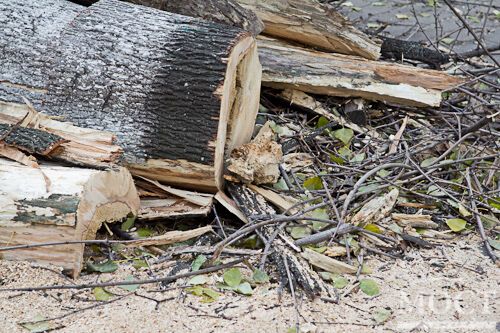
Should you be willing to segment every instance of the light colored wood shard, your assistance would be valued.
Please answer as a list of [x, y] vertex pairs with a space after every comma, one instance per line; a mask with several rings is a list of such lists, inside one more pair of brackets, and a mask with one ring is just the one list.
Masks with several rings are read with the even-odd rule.
[[436, 229], [439, 225], [433, 221], [431, 215], [414, 214], [409, 214], [393, 213], [391, 215], [392, 219], [396, 221], [400, 226], [404, 227], [409, 226], [413, 228], [423, 228]]
[[310, 249], [306, 248], [302, 253], [302, 257], [303, 257], [310, 262], [310, 264], [323, 270], [333, 273], [341, 274], [342, 273], [354, 274], [358, 271], [356, 267], [345, 263], [341, 261], [328, 257]]
[[[124, 168], [116, 168], [104, 171], [90, 169], [74, 168], [45, 164], [41, 164], [39, 168], [31, 168], [18, 163], [0, 159], [0, 246], [27, 245], [35, 243], [76, 241], [94, 239], [97, 231], [103, 222], [119, 221], [131, 214], [137, 214], [139, 207], [139, 198], [130, 173]], [[66, 245], [14, 250], [0, 253], [2, 259], [17, 260], [26, 260], [62, 266], [69, 275], [78, 276], [83, 264], [83, 244]]]
[[186, 231], [174, 231], [168, 232], [162, 235], [143, 239], [137, 240], [133, 242], [124, 244], [127, 247], [154, 246], [158, 246], [172, 244], [185, 241], [202, 235], [209, 232], [213, 230], [211, 226], [206, 226], [199, 228], [195, 229]]
[[283, 196], [271, 190], [266, 189], [252, 184], [247, 185], [250, 189], [258, 194], [262, 195], [266, 200], [274, 205], [278, 208], [281, 213], [286, 212], [288, 215], [297, 213], [298, 209], [292, 207], [298, 202], [295, 198], [287, 197]]
[[187, 201], [186, 200], [173, 197], [171, 198], [161, 198], [141, 199], [141, 206], [139, 211], [138, 218], [143, 221], [148, 221], [164, 219], [183, 218], [187, 218], [207, 216], [213, 207], [210, 205], [204, 206], [200, 206]]
[[292, 46], [279, 41], [267, 38], [259, 37], [258, 43], [259, 49], [259, 54], [263, 69], [262, 84], [271, 88], [284, 89], [293, 89], [315, 94], [345, 97], [360, 97], [366, 99], [413, 106], [440, 106], [442, 92], [462, 83], [463, 79], [438, 71], [378, 61], [372, 61], [353, 56], [326, 53]]
[[368, 224], [372, 224], [376, 223], [380, 221], [384, 218], [389, 215], [395, 204], [399, 195], [398, 189], [394, 189], [389, 192], [381, 196], [375, 198], [366, 203], [351, 219], [350, 222], [351, 223], [358, 226], [363, 227]]
[[253, 10], [265, 24], [264, 34], [296, 42], [316, 48], [339, 53], [355, 55], [374, 60], [378, 59], [380, 55], [380, 47], [379, 43], [355, 28], [340, 14], [331, 8], [314, 0], [237, 0], [243, 7]]

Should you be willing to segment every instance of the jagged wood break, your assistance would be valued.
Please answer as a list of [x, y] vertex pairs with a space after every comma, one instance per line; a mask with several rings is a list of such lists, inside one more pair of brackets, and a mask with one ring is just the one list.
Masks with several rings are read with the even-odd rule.
[[380, 55], [380, 46], [378, 42], [371, 40], [369, 36], [358, 30], [340, 14], [327, 5], [321, 3], [316, 0], [237, 0], [243, 7], [255, 11], [257, 15], [265, 24], [264, 34], [298, 43], [323, 50], [338, 53], [355, 55], [374, 60], [378, 59]]
[[[29, 167], [0, 158], [0, 246], [25, 245], [37, 243], [75, 241], [95, 239], [96, 232], [103, 222], [119, 221], [131, 213], [136, 215], [140, 205], [138, 196], [130, 173], [123, 167], [105, 171], [48, 165], [41, 165], [40, 169]], [[84, 244], [71, 244], [0, 252], [0, 258], [12, 260], [27, 260], [43, 263], [47, 263], [63, 267], [68, 274], [77, 277], [83, 265]]]
[[279, 89], [294, 89], [313, 94], [348, 97], [361, 97], [367, 99], [414, 106], [439, 106], [442, 98], [442, 92], [462, 83], [463, 79], [459, 77], [449, 75], [443, 72], [398, 64], [378, 61], [371, 61], [354, 56], [326, 53], [292, 46], [277, 40], [263, 37], [258, 39], [259, 54], [263, 69], [262, 85]]
[[[234, 28], [115, 0], [102, 0], [86, 9], [65, 1], [47, 0], [32, 2], [0, 0], [0, 25], [9, 27], [0, 31], [0, 48], [7, 50], [0, 57], [5, 69], [0, 75], [0, 101], [22, 103], [16, 92], [32, 97], [36, 108], [49, 114], [61, 116], [78, 126], [113, 132], [118, 136], [118, 144], [124, 148], [125, 161], [133, 173], [177, 185], [204, 190], [214, 190], [221, 185], [224, 153], [249, 140], [258, 108], [261, 71], [254, 40], [250, 33]], [[49, 14], [43, 10], [47, 7], [52, 7]], [[38, 27], [32, 31], [26, 25]], [[33, 52], [24, 52], [31, 47]]]

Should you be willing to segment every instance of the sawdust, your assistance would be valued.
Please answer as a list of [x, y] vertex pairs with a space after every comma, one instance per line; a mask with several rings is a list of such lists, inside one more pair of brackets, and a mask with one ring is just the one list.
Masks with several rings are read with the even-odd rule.
[[[337, 304], [298, 298], [302, 330], [313, 332], [410, 332], [474, 332], [495, 332], [499, 330], [498, 269], [481, 251], [480, 239], [472, 235], [431, 250], [409, 250], [404, 260], [374, 257], [368, 261], [374, 272], [369, 277], [379, 283], [382, 292], [377, 296], [369, 297], [357, 290], [352, 291]], [[0, 332], [28, 332], [18, 323], [32, 320], [38, 315], [48, 318], [57, 317], [88, 306], [97, 306], [53, 321], [57, 332], [277, 332], [285, 332], [294, 325], [296, 315], [291, 297], [285, 293], [280, 301], [276, 291], [276, 285], [270, 284], [257, 287], [254, 296], [248, 297], [227, 292], [214, 303], [201, 303], [199, 298], [183, 292], [183, 287], [164, 292], [151, 292], [158, 289], [157, 285], [142, 286], [135, 292], [146, 298], [133, 294], [108, 304], [99, 306], [90, 290], [76, 290], [24, 292], [0, 292]], [[158, 277], [170, 270], [170, 263], [163, 263], [164, 270], [155, 269], [156, 273], [152, 273], [147, 270], [137, 271], [131, 266], [123, 265], [114, 273], [85, 275], [75, 281], [68, 280], [58, 273], [55, 267], [53, 271], [25, 262], [0, 261], [0, 284], [2, 288], [105, 281], [122, 279], [132, 274], [136, 278]], [[381, 307], [391, 311], [392, 315], [384, 325], [376, 325], [372, 315]], [[118, 295], [126, 295], [128, 291], [115, 287], [106, 290]], [[213, 281], [221, 278], [219, 273], [210, 275]], [[178, 281], [177, 285], [182, 287], [185, 281]], [[164, 302], [156, 302], [148, 298], [153, 298]], [[353, 282], [353, 276], [345, 276]], [[344, 293], [349, 286], [339, 292]]]

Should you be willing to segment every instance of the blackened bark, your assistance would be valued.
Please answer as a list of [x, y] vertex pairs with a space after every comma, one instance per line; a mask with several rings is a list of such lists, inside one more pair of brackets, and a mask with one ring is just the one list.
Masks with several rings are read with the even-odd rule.
[[[241, 28], [250, 32], [255, 36], [264, 30], [264, 25], [253, 11], [246, 9], [233, 0], [123, 0], [133, 3], [158, 9], [173, 13], [204, 19], [209, 21]], [[98, 0], [70, 0], [79, 4], [88, 6], [98, 2]]]
[[430, 65], [437, 69], [439, 69], [441, 65], [450, 61], [449, 57], [435, 50], [422, 46], [420, 43], [390, 38], [386, 37], [382, 37], [383, 41], [381, 48], [381, 55], [386, 58], [399, 60], [403, 58], [408, 59], [421, 61]]
[[123, 147], [128, 162], [139, 162], [149, 159], [180, 159], [213, 166], [221, 103], [221, 94], [218, 90], [224, 82], [229, 54], [238, 42], [249, 35], [242, 30], [114, 0], [103, 0], [86, 9], [62, 0], [21, 1], [0, 0], [0, 58], [2, 65], [0, 76], [0, 101], [22, 102], [21, 95], [26, 96], [34, 102], [36, 108], [51, 115], [61, 116], [79, 126], [112, 132], [118, 135], [118, 144]]
[[12, 146], [31, 154], [47, 155], [61, 144], [68, 141], [57, 135], [36, 129], [20, 127], [13, 125], [0, 124], [0, 143], [2, 142], [9, 146]]

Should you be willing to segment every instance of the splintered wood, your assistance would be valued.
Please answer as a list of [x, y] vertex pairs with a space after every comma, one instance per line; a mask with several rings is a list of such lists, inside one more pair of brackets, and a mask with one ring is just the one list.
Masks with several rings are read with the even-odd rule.
[[[139, 199], [130, 173], [124, 167], [105, 171], [49, 165], [41, 165], [39, 169], [24, 166], [0, 158], [0, 246], [25, 245], [36, 243], [77, 241], [94, 239], [97, 231], [103, 222], [119, 221], [131, 214], [137, 214], [139, 207]], [[2, 252], [0, 254], [3, 259], [16, 260], [28, 260], [62, 266], [71, 276], [78, 276], [83, 264], [84, 244], [67, 245], [15, 250]]]
[[438, 71], [378, 61], [372, 61], [352, 56], [319, 52], [289, 45], [279, 41], [267, 38], [259, 38], [258, 42], [260, 59], [263, 67], [262, 84], [271, 88], [284, 89], [295, 89], [314, 94], [348, 97], [360, 97], [372, 100], [382, 101], [415, 106], [440, 106], [442, 92], [464, 82], [461, 78]]

